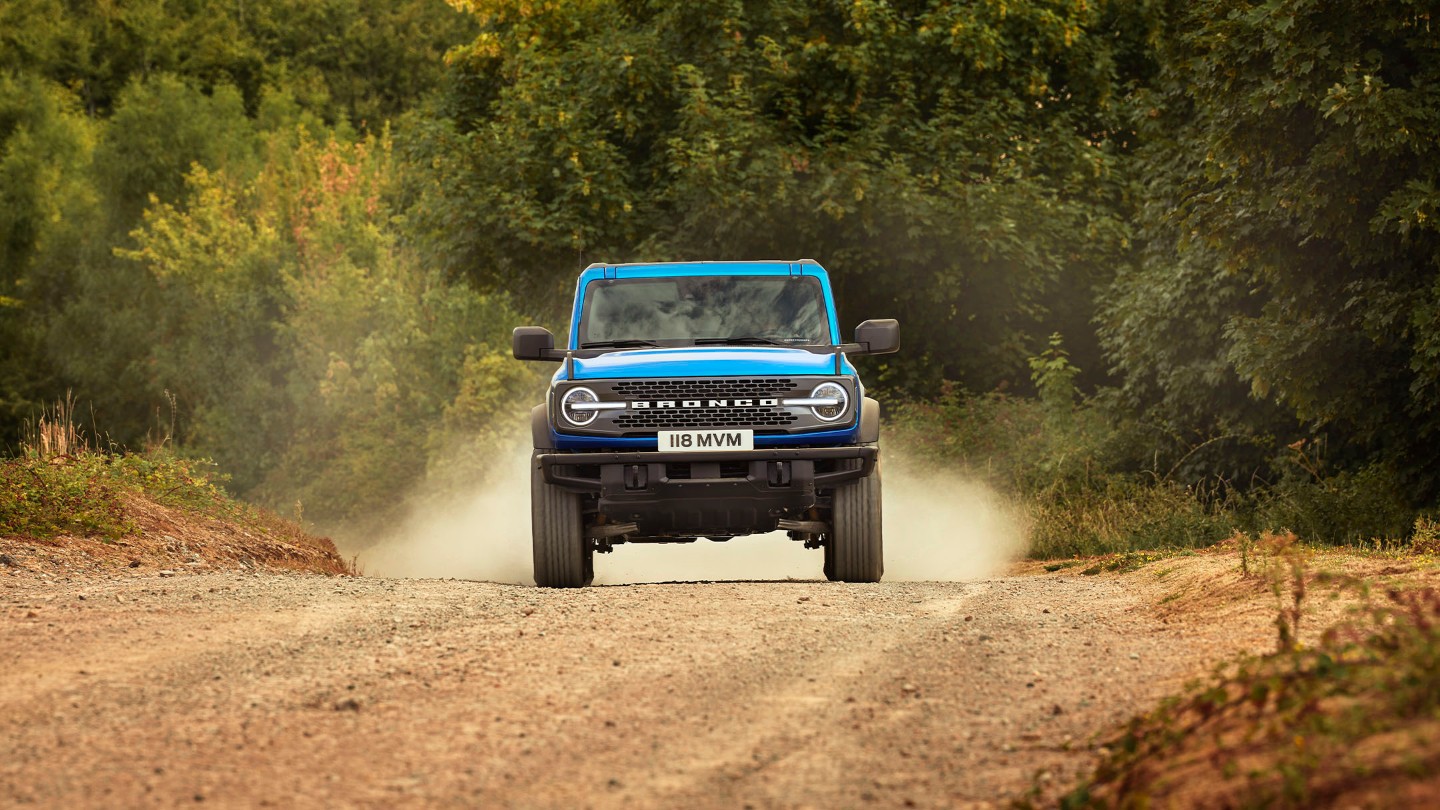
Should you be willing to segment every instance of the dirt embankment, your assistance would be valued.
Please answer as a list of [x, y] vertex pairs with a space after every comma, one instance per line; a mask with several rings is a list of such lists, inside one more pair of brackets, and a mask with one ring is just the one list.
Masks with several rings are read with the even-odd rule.
[[1273, 602], [1262, 580], [1241, 580], [1233, 552], [1152, 561], [1135, 571], [1084, 576], [1079, 566], [1050, 572], [1030, 563], [1008, 576], [970, 583], [890, 583], [862, 586], [809, 582], [732, 582], [622, 586], [563, 591], [450, 580], [406, 580], [240, 572], [125, 573], [47, 581], [13, 567], [0, 570], [0, 792], [8, 805], [117, 806], [217, 803], [235, 806], [391, 805], [534, 807], [909, 807], [1003, 806], [1039, 779], [1045, 801], [1095, 765], [1099, 737], [1234, 651], [1266, 649], [1274, 643]]
[[126, 575], [147, 576], [213, 570], [264, 571], [295, 571], [328, 574], [353, 573], [353, 565], [342, 557], [331, 540], [311, 535], [292, 522], [263, 511], [235, 503], [228, 504], [236, 515], [208, 514], [189, 509], [167, 506], [139, 493], [125, 493], [117, 503], [136, 533], [113, 541], [96, 537], [63, 536], [43, 539], [0, 535], [0, 575], [34, 576], [43, 579], [75, 579]]

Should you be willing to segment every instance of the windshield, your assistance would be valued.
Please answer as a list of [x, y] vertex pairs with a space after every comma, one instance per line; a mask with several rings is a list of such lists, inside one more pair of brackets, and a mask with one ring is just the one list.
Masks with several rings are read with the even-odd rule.
[[580, 348], [596, 344], [653, 343], [659, 345], [690, 345], [696, 343], [741, 343], [795, 345], [829, 345], [829, 329], [819, 279], [802, 276], [710, 276], [596, 280], [588, 285], [579, 330]]

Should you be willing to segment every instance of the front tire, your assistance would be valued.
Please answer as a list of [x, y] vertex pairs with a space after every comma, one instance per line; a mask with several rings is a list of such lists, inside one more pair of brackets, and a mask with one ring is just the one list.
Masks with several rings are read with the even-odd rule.
[[539, 587], [570, 588], [589, 586], [593, 580], [593, 544], [584, 536], [580, 495], [545, 482], [538, 459], [532, 456], [532, 541], [535, 581]]
[[880, 581], [883, 574], [883, 550], [881, 476], [878, 465], [870, 476], [838, 486], [833, 495], [832, 530], [824, 546], [824, 573], [828, 580], [860, 583]]

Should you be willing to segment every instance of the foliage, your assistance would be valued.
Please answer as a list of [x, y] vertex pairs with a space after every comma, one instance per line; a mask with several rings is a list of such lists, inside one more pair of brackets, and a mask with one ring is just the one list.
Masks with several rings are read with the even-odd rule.
[[114, 540], [133, 533], [136, 529], [125, 513], [120, 495], [125, 488], [115, 479], [109, 457], [98, 454], [87, 454], [75, 459], [65, 459], [56, 464], [33, 456], [0, 461], [0, 534], [29, 536], [43, 538], [65, 533], [95, 535]]
[[[1028, 517], [1031, 556], [1044, 559], [1146, 550], [1210, 546], [1239, 532], [1291, 531], [1313, 543], [1354, 546], [1385, 541], [1424, 543], [1426, 522], [1403, 499], [1404, 488], [1393, 471], [1377, 463], [1354, 471], [1330, 467], [1319, 447], [1307, 451], [1301, 442], [1286, 450], [1290, 454], [1274, 463], [1277, 478], [1240, 490], [1218, 475], [1193, 483], [1185, 478], [1186, 464], [1208, 449], [1205, 444], [1160, 455], [1166, 438], [1140, 421], [1115, 417], [1117, 410], [1107, 396], [1068, 400], [1063, 387], [1056, 385], [1050, 401], [991, 394], [974, 397], [951, 385], [938, 400], [904, 403], [892, 412], [885, 442], [902, 454], [978, 479], [1020, 500]], [[1068, 375], [1063, 357], [1054, 349], [1031, 360], [1037, 367]]]
[[1042, 559], [1160, 549], [1192, 548], [1214, 544], [1230, 535], [1243, 518], [1233, 497], [1225, 490], [1198, 492], [1156, 472], [1145, 454], [1152, 445], [1139, 423], [1114, 420], [1108, 403], [1102, 399], [1076, 401], [1072, 381], [1077, 371], [1069, 362], [1058, 339], [1048, 351], [1030, 360], [1042, 398], [1034, 401], [997, 394], [970, 396], [952, 386], [938, 401], [903, 404], [892, 418], [885, 441], [902, 452], [979, 479], [1019, 499], [1027, 513], [1030, 556]]
[[1071, 412], [1076, 394], [1075, 379], [1080, 371], [1070, 360], [1069, 352], [1063, 347], [1063, 339], [1061, 333], [1055, 333], [1050, 336], [1048, 348], [1039, 355], [1028, 359], [1032, 379], [1039, 398], [1049, 418], [1056, 420], [1066, 419]]
[[241, 185], [224, 173], [197, 168], [188, 176], [189, 191], [181, 205], [158, 204], [146, 213], [143, 227], [133, 233], [139, 248], [121, 254], [144, 265], [166, 298], [160, 339], [150, 348], [148, 364], [157, 386], [173, 391], [187, 409], [183, 439], [190, 450], [214, 455], [242, 490], [274, 503], [308, 502], [310, 517], [327, 520], [399, 505], [392, 496], [420, 479], [453, 432], [464, 432], [470, 449], [486, 435], [479, 425], [504, 420], [514, 399], [534, 381], [533, 370], [495, 362], [513, 316], [503, 297], [477, 295], [462, 284], [448, 284], [397, 242], [386, 197], [393, 173], [389, 140], [371, 138], [352, 144], [316, 141], [304, 130], [271, 141], [267, 164], [252, 182]]
[[921, 394], [947, 377], [977, 390], [1023, 385], [1033, 337], [1062, 325], [1086, 336], [1091, 284], [1106, 277], [1126, 239], [1118, 161], [1125, 148], [1116, 124], [1115, 52], [1134, 43], [1125, 11], [1079, 1], [914, 4], [712, 0], [682, 4], [622, 0], [553, 5], [489, 0], [462, 3], [482, 25], [479, 38], [450, 55], [459, 76], [445, 102], [446, 119], [421, 127], [413, 147], [417, 173], [433, 169], [433, 186], [418, 189], [419, 212], [446, 267], [490, 287], [521, 290], [553, 305], [567, 294], [576, 268], [592, 260], [817, 257], [831, 268], [846, 320], [899, 312], [907, 322], [907, 354], [883, 364], [888, 385]]
[[161, 74], [184, 76], [205, 91], [227, 85], [238, 89], [249, 112], [256, 111], [267, 89], [287, 92], [331, 123], [344, 119], [381, 124], [441, 82], [443, 50], [474, 33], [467, 20], [438, 0], [250, 0], [232, 5], [183, 0], [130, 0], [124, 3], [68, 3], [61, 0], [13, 0], [0, 7], [0, 74], [22, 70], [74, 91], [91, 115], [109, 116], [127, 84]]
[[1440, 291], [1440, 238], [1434, 213], [1440, 166], [1440, 109], [1434, 95], [1440, 68], [1430, 4], [1421, 2], [1277, 0], [1208, 0], [1177, 6], [1158, 41], [1159, 78], [1140, 98], [1149, 111], [1141, 126], [1137, 166], [1148, 178], [1139, 237], [1145, 248], [1140, 263], [1121, 272], [1105, 316], [1105, 339], [1131, 394], [1178, 422], [1259, 436], [1279, 430], [1277, 446], [1301, 437], [1328, 437], [1335, 462], [1352, 471], [1374, 461], [1390, 466], [1412, 505], [1428, 502], [1440, 491], [1440, 468], [1433, 450], [1440, 422], [1437, 295]]
[[1415, 522], [1414, 511], [1406, 504], [1403, 494], [1405, 490], [1394, 471], [1380, 464], [1372, 464], [1353, 471], [1341, 471], [1322, 477], [1305, 470], [1304, 477], [1293, 473], [1266, 490], [1259, 500], [1257, 523], [1263, 528], [1292, 530], [1309, 541], [1330, 544], [1357, 544], [1374, 539], [1401, 539], [1410, 535]]
[[[169, 307], [182, 304], [141, 265], [114, 254], [134, 248], [129, 236], [147, 205], [177, 203], [186, 192], [185, 177], [197, 165], [242, 183], [262, 170], [277, 133], [292, 133], [298, 124], [353, 139], [352, 122], [380, 125], [438, 85], [445, 70], [438, 55], [447, 47], [474, 34], [466, 19], [437, 0], [384, 0], [380, 2], [257, 0], [222, 7], [185, 0], [143, 0], [118, 4], [76, 4], [45, 0], [20, 0], [0, 5], [0, 447], [16, 447], [24, 420], [69, 388], [88, 403], [113, 440], [129, 447], [143, 445], [165, 392], [150, 359]], [[273, 387], [274, 379], [247, 377], [236, 368], [237, 386]], [[271, 290], [247, 292], [263, 300]]]
[[[72, 388], [119, 447], [144, 445], [157, 429], [156, 406], [171, 400], [180, 416], [174, 438], [184, 454], [215, 457], [241, 493], [286, 506], [313, 498], [311, 517], [327, 518], [369, 508], [425, 475], [450, 433], [496, 417], [498, 402], [531, 379], [530, 372], [508, 370], [493, 380], [470, 380], [467, 374], [492, 372], [505, 327], [514, 319], [501, 296], [479, 296], [427, 269], [403, 243], [387, 135], [356, 136], [353, 122], [383, 133], [383, 122], [441, 84], [443, 49], [475, 34], [467, 19], [437, 0], [388, 0], [384, 2], [259, 0], [218, 8], [181, 0], [91, 6], [24, 0], [0, 7], [0, 354], [0, 441], [14, 447], [23, 420], [64, 389]], [[463, 385], [471, 387], [466, 415], [445, 419]], [[473, 453], [488, 433], [465, 436]]]
[[0, 535], [22, 535], [41, 539], [61, 534], [74, 534], [115, 540], [137, 531], [125, 508], [125, 495], [141, 492], [157, 502], [203, 513], [229, 512], [232, 506], [217, 483], [218, 478], [207, 461], [181, 458], [163, 451], [140, 454], [116, 454], [86, 448], [54, 456], [31, 451], [0, 463]]
[[55, 392], [57, 370], [45, 352], [46, 322], [55, 285], [46, 278], [63, 271], [68, 259], [73, 259], [74, 226], [67, 220], [74, 216], [89, 217], [97, 214], [94, 188], [86, 181], [96, 138], [96, 126], [83, 116], [72, 94], [32, 77], [0, 74], [0, 348], [0, 446], [13, 446], [20, 440], [23, 421]]
[[1330, 543], [1405, 536], [1440, 496], [1435, 441], [1440, 418], [1440, 242], [1435, 211], [1440, 168], [1439, 64], [1431, 8], [1418, 0], [1202, 0], [1192, 3], [1036, 0], [1000, 3], [767, 0], [525, 2], [506, 0], [253, 0], [220, 6], [184, 0], [89, 4], [18, 0], [0, 4], [0, 446], [16, 447], [24, 419], [71, 388], [118, 446], [141, 447], [157, 429], [156, 406], [176, 397], [178, 453], [214, 457], [241, 494], [335, 518], [367, 509], [413, 481], [477, 477], [538, 380], [503, 352], [517, 306], [536, 319], [556, 314], [579, 267], [593, 260], [815, 257], [832, 269], [844, 319], [896, 315], [907, 324], [904, 353], [859, 361], [887, 401], [906, 399], [889, 428], [920, 454], [955, 463], [1030, 500], [1040, 549], [1104, 551], [1202, 543], [1235, 529], [1287, 528]]
[[1038, 493], [1030, 502], [1030, 556], [1047, 559], [1147, 550], [1167, 550], [1208, 547], [1232, 534], [1239, 518], [1227, 503], [1204, 503], [1195, 493], [1171, 482], [1150, 483], [1117, 477], [1101, 488], [1070, 492], [1061, 490]]
[[[68, 398], [48, 407], [28, 428], [18, 457], [0, 460], [0, 539], [19, 539], [24, 544], [65, 545], [65, 536], [95, 538], [134, 547], [122, 539], [144, 533], [155, 535], [156, 504], [172, 508], [158, 514], [164, 531], [211, 522], [247, 538], [241, 558], [248, 564], [260, 560], [277, 567], [335, 574], [355, 574], [354, 566], [340, 558], [332, 541], [307, 534], [299, 525], [260, 508], [233, 499], [221, 488], [225, 478], [209, 461], [178, 456], [169, 448], [170, 435], [141, 454], [98, 448], [75, 422], [74, 400]], [[158, 536], [172, 552], [178, 544], [171, 536]], [[141, 562], [131, 557], [132, 568]], [[298, 554], [296, 546], [310, 550]]]

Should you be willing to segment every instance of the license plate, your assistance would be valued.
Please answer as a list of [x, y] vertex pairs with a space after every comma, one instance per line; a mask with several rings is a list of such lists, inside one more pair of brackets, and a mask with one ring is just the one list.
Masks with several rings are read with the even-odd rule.
[[737, 429], [733, 430], [704, 430], [658, 431], [658, 451], [663, 452], [688, 452], [701, 451], [720, 452], [753, 450], [753, 429]]

